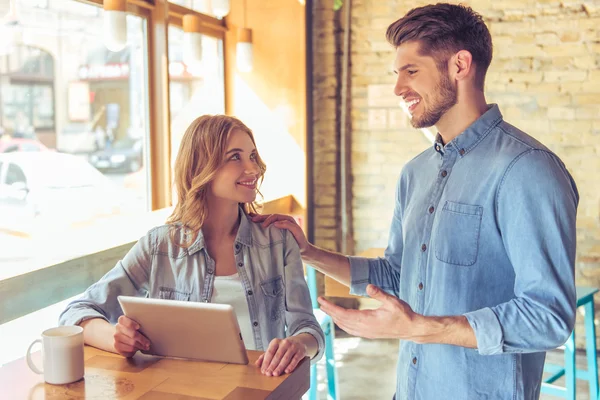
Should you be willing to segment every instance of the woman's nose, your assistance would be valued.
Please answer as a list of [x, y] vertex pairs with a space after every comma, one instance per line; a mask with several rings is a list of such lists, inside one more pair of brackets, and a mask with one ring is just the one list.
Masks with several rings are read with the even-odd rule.
[[259, 172], [259, 168], [258, 164], [254, 161], [250, 161], [246, 163], [245, 168], [246, 173], [251, 174], [258, 174]]

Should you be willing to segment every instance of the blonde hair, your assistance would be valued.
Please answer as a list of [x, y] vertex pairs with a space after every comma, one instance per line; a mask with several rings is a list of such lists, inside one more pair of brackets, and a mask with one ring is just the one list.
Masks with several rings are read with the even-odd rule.
[[[188, 247], [196, 240], [198, 232], [206, 220], [209, 214], [207, 199], [209, 185], [224, 161], [228, 139], [234, 130], [240, 130], [248, 134], [252, 142], [256, 146], [252, 132], [246, 125], [236, 118], [224, 115], [203, 115], [192, 122], [183, 136], [175, 163], [174, 170], [174, 181], [177, 191], [178, 201], [173, 212], [167, 220], [167, 224], [182, 224], [186, 231], [186, 240], [178, 244], [176, 238], [176, 230], [171, 230], [171, 239], [178, 245], [182, 247]], [[260, 170], [260, 175], [258, 179], [259, 186], [263, 179], [267, 167], [257, 152], [256, 161]], [[256, 202], [240, 204], [245, 213], [252, 212], [256, 213], [258, 209]]]

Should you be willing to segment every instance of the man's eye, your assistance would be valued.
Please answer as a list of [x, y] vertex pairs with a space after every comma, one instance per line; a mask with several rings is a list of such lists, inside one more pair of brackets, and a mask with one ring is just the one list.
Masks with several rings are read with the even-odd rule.
[[407, 71], [409, 75], [412, 75], [416, 73], [418, 71], [414, 70], [409, 70]]

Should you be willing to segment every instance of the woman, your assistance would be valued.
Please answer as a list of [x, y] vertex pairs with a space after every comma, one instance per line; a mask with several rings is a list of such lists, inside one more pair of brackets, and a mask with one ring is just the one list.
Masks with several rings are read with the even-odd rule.
[[155, 227], [138, 241], [122, 260], [98, 282], [88, 288], [81, 298], [70, 303], [59, 319], [62, 325], [82, 325], [86, 344], [130, 357], [138, 351], [149, 348], [149, 340], [138, 331], [140, 325], [124, 316], [117, 300], [117, 295], [124, 295], [192, 301], [227, 303], [234, 307], [247, 349], [267, 351], [256, 362], [264, 375], [275, 376], [293, 371], [301, 359], [308, 355], [315, 362], [322, 356], [324, 345], [324, 336], [313, 314], [308, 290], [305, 280], [298, 246], [291, 234], [275, 227], [265, 228], [252, 222], [248, 215], [256, 210], [254, 202], [266, 168], [257, 151], [252, 133], [240, 120], [226, 116], [202, 116], [194, 121], [184, 134], [175, 165], [175, 182], [179, 200], [166, 225]]

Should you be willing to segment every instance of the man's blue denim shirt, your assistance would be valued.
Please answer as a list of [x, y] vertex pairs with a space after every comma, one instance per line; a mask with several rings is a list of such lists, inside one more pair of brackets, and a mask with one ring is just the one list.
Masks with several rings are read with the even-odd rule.
[[574, 326], [576, 297], [574, 279], [574, 266], [576, 250], [576, 214], [579, 196], [574, 181], [559, 158], [536, 140], [504, 121], [497, 105], [491, 105], [487, 112], [456, 138], [444, 146], [439, 141], [405, 165], [398, 182], [394, 214], [385, 256], [378, 259], [351, 257], [351, 293], [365, 295], [367, 283], [372, 283], [407, 302], [416, 313], [428, 316], [465, 315], [476, 335], [478, 350], [439, 344], [421, 345], [406, 341], [400, 343], [397, 390], [397, 400], [474, 399], [531, 400], [539, 397], [545, 351], [563, 345]]

